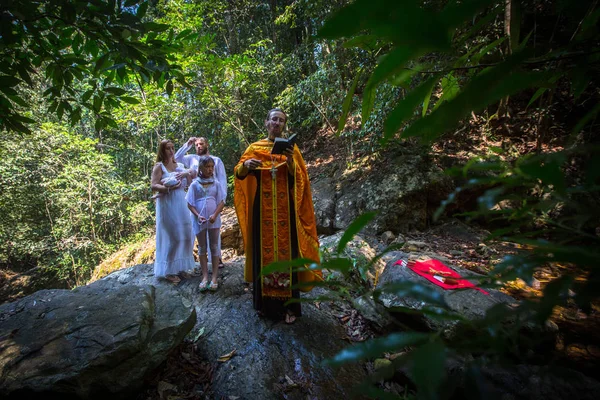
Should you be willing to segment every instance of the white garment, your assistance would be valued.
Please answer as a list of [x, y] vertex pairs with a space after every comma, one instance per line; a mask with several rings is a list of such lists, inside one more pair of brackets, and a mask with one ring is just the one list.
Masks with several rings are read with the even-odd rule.
[[[194, 147], [186, 143], [179, 149], [177, 151], [175, 155], [175, 160], [179, 163], [183, 163], [187, 169], [191, 169], [197, 173], [198, 171], [199, 155], [195, 154], [186, 155], [186, 153]], [[220, 184], [224, 194], [223, 199], [224, 203], [226, 202], [227, 194], [227, 177], [224, 165], [221, 159], [218, 157], [210, 155], [214, 162], [214, 177]], [[221, 248], [221, 237], [219, 234], [219, 248]], [[209, 257], [212, 258], [212, 255], [209, 249]]]
[[[193, 244], [194, 237], [192, 233], [192, 227], [185, 197], [186, 180], [184, 179], [179, 187], [157, 198], [156, 205], [156, 254], [154, 266], [154, 273], [156, 277], [163, 277], [185, 271], [194, 269]], [[161, 162], [163, 175], [161, 180], [186, 170], [180, 163], [174, 172], [169, 172]]]
[[[176, 151], [175, 160], [179, 163], [183, 163], [187, 169], [191, 169], [196, 172], [198, 171], [198, 166], [199, 156], [196, 154], [185, 155], [193, 146], [189, 146], [186, 144]], [[224, 202], [227, 197], [227, 177], [224, 165], [221, 159], [218, 157], [210, 155], [214, 162], [214, 176], [219, 182], [224, 192]]]
[[224, 196], [222, 188], [218, 181], [204, 187], [200, 184], [199, 179], [195, 179], [189, 187], [186, 197], [187, 203], [195, 207], [199, 214], [207, 220], [205, 223], [201, 224], [198, 222], [198, 218], [192, 213], [190, 211], [190, 216], [192, 223], [192, 229], [194, 236], [207, 229], [221, 228], [221, 218], [220, 213], [212, 224], [207, 219], [216, 211], [218, 205], [224, 200]]

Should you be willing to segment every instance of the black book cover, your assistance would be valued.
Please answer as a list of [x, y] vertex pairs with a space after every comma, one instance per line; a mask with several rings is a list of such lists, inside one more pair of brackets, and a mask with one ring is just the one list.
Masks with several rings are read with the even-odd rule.
[[293, 134], [293, 135], [286, 139], [287, 138], [280, 138], [282, 137], [275, 138], [273, 147], [271, 153], [272, 154], [283, 154], [286, 148], [291, 147], [292, 149], [296, 142], [296, 134]]

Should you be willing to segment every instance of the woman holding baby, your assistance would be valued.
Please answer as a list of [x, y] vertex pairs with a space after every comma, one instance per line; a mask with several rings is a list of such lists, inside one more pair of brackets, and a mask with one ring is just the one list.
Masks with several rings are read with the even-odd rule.
[[163, 278], [175, 283], [179, 282], [178, 274], [193, 270], [194, 266], [193, 247], [194, 240], [191, 223], [187, 206], [185, 188], [191, 177], [191, 171], [187, 169], [181, 164], [175, 162], [174, 156], [175, 152], [173, 143], [169, 140], [161, 140], [158, 149], [156, 163], [152, 171], [151, 184], [152, 190], [158, 192], [154, 197], [156, 201], [156, 255], [154, 265], [154, 273], [156, 278]]

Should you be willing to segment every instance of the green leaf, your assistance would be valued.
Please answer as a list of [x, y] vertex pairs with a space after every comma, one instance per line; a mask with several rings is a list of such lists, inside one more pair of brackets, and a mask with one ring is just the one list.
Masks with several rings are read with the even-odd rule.
[[515, 67], [523, 60], [523, 55], [515, 55], [505, 62], [492, 68], [487, 69], [477, 76], [453, 99], [443, 104], [436, 110], [425, 117], [416, 121], [402, 133], [402, 137], [420, 136], [427, 141], [431, 141], [443, 133], [455, 127], [459, 121], [467, 116], [473, 111], [478, 111], [500, 99], [530, 87], [542, 86], [546, 84], [552, 73], [542, 72], [514, 72]]
[[451, 71], [449, 74], [442, 78], [441, 82], [442, 94], [434, 106], [433, 110], [437, 109], [444, 101], [448, 101], [454, 98], [460, 91], [460, 87], [457, 79]]
[[446, 374], [446, 347], [439, 341], [434, 341], [418, 347], [410, 354], [412, 360], [411, 375], [413, 381], [417, 387], [419, 398], [426, 399], [437, 399], [438, 389], [444, 381]]
[[107, 63], [108, 65], [110, 53], [105, 53], [107, 54], [104, 54], [96, 60], [94, 71], [97, 72], [106, 68]]
[[363, 229], [377, 214], [377, 212], [368, 212], [361, 215], [354, 220], [348, 227], [345, 231], [340, 240], [336, 249], [337, 254], [341, 254], [345, 249], [347, 243], [351, 241], [353, 237]]
[[537, 100], [542, 94], [548, 90], [548, 88], [539, 88], [534, 94], [528, 103], [526, 107], [527, 108]]
[[540, 180], [547, 185], [553, 185], [556, 190], [560, 192], [564, 192], [566, 185], [562, 167], [565, 161], [564, 155], [560, 153], [522, 158], [517, 164], [520, 171], [536, 179]]
[[93, 101], [93, 108], [96, 113], [99, 113], [102, 107], [103, 99], [101, 96], [95, 95]]
[[124, 94], [127, 93], [127, 90], [117, 87], [105, 87], [103, 90], [106, 92], [119, 96]]
[[433, 87], [437, 82], [439, 78], [435, 77], [431, 78], [407, 94], [396, 106], [392, 112], [390, 112], [384, 124], [384, 136], [382, 139], [381, 143], [384, 144], [395, 135], [405, 121], [409, 119], [412, 116], [415, 109], [423, 100], [427, 93], [430, 93]]
[[273, 262], [261, 269], [261, 275], [266, 275], [270, 274], [274, 272], [290, 272], [293, 267], [303, 267], [303, 270], [307, 265], [312, 266], [308, 269], [321, 269], [314, 262], [313, 260], [302, 258], [296, 258], [298, 259], [279, 261]]
[[87, 102], [91, 97], [94, 94], [95, 90], [93, 89], [89, 89], [83, 94], [81, 98], [82, 102]]
[[343, 131], [352, 103], [353, 96], [357, 86], [360, 75], [360, 70], [356, 75], [353, 81], [349, 91], [344, 100], [342, 108], [342, 113], [339, 120], [338, 124], [337, 135], [338, 135]]
[[331, 365], [338, 366], [346, 363], [355, 362], [365, 359], [375, 357], [385, 352], [397, 352], [408, 346], [419, 345], [431, 339], [431, 334], [412, 332], [402, 332], [393, 334], [383, 337], [373, 339], [363, 343], [354, 345], [343, 350], [330, 359], [325, 362]]
[[146, 22], [142, 24], [145, 29], [149, 31], [159, 32], [163, 32], [169, 29], [171, 25], [166, 24], [162, 24], [153, 22]]
[[377, 49], [378, 45], [378, 37], [374, 35], [362, 35], [353, 38], [347, 41], [343, 45], [343, 47], [348, 48], [357, 47], [368, 51], [372, 51]]
[[481, 58], [486, 55], [492, 50], [497, 47], [504, 42], [507, 38], [508, 37], [501, 37], [483, 48], [484, 49], [480, 50], [478, 54], [473, 57], [473, 63], [475, 64], [479, 63]]
[[571, 135], [575, 135], [581, 131], [596, 115], [600, 110], [600, 102], [599, 102], [582, 118], [579, 121], [573, 129]]
[[419, 57], [422, 53], [412, 48], [406, 47], [400, 47], [393, 50], [382, 58], [373, 72], [366, 85], [367, 89], [376, 87], [378, 84], [387, 79], [397, 75], [402, 72], [403, 72], [406, 65], [410, 60]]
[[0, 76], [0, 87], [13, 87], [18, 85], [18, 84], [22, 81], [17, 78], [12, 76], [11, 76], [4, 75]]
[[356, 0], [333, 14], [319, 31], [318, 35], [323, 38], [332, 39], [343, 37], [350, 37], [365, 31], [391, 42], [399, 46], [409, 46], [420, 51], [431, 50], [446, 50], [450, 48], [448, 21], [444, 21], [439, 14], [423, 9], [417, 1], [413, 0], [394, 1], [380, 0]]
[[147, 11], [149, 4], [149, 2], [147, 1], [143, 1], [140, 5], [137, 10], [136, 16], [141, 19], [142, 18], [144, 17]]
[[7, 95], [8, 98], [12, 101], [23, 107], [28, 107], [29, 105], [28, 103], [23, 100], [23, 99], [16, 95]]
[[129, 104], [138, 104], [142, 102], [139, 99], [131, 97], [125, 96], [121, 96], [120, 99], [122, 101]]
[[432, 86], [429, 91], [425, 96], [423, 102], [422, 113], [422, 117], [425, 117], [427, 113], [429, 106], [430, 101], [434, 86]]
[[351, 270], [353, 266], [353, 262], [349, 258], [341, 257], [335, 257], [327, 260], [322, 263], [322, 268], [326, 269], [331, 270], [339, 271], [346, 274]]
[[373, 87], [366, 87], [363, 92], [362, 113], [361, 119], [363, 126], [367, 122], [369, 118], [375, 102], [376, 93], [376, 89]]

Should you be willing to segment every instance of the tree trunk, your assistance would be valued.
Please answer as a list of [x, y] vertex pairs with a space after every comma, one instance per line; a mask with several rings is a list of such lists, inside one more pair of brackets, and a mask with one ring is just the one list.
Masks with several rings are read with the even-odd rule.
[[[505, 0], [504, 31], [508, 38], [507, 53], [508, 55], [512, 55], [519, 45], [520, 35], [520, 25], [521, 19], [519, 2], [514, 0]], [[498, 118], [501, 118], [508, 115], [508, 108], [509, 96], [501, 99], [497, 112]]]

